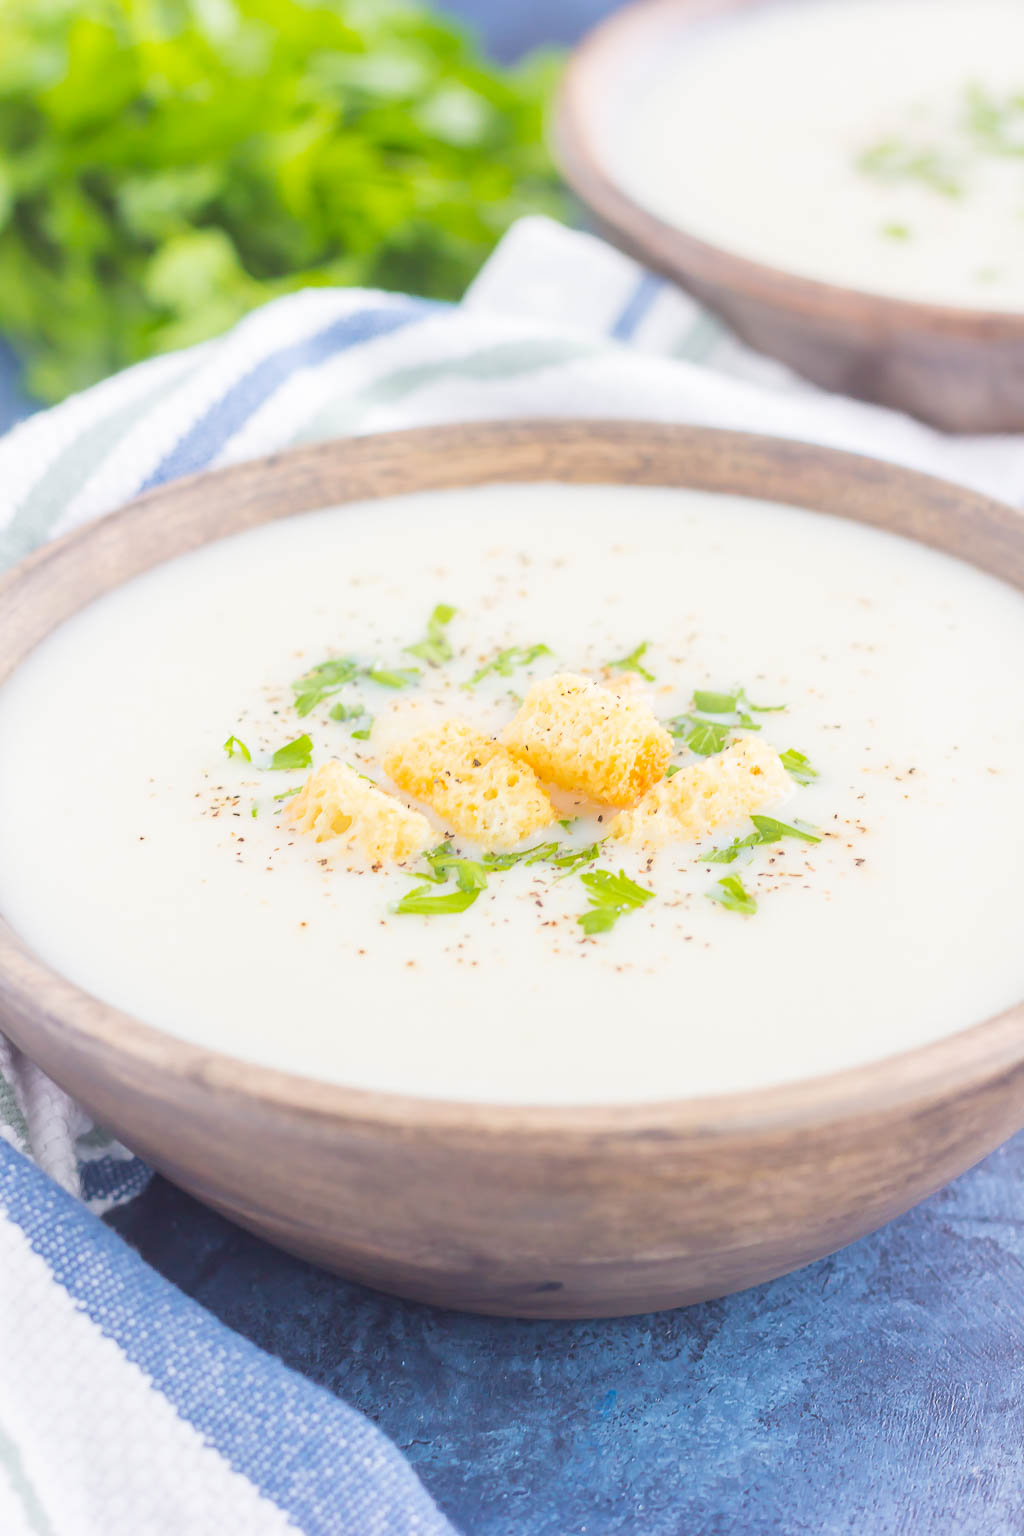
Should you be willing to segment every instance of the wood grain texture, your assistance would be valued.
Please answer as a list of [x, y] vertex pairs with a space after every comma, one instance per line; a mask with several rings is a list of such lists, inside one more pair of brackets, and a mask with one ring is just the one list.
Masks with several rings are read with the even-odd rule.
[[[935, 1044], [868, 1067], [800, 1084], [716, 1098], [645, 1105], [560, 1108], [469, 1105], [348, 1089], [246, 1064], [157, 1032], [81, 991], [34, 956], [0, 916], [0, 1024], [29, 1055], [151, 1164], [245, 1226], [355, 1279], [414, 1298], [469, 1310], [539, 1317], [617, 1315], [719, 1296], [797, 1267], [876, 1227], [958, 1174], [1024, 1124], [1024, 1005]], [[691, 486], [754, 495], [833, 513], [896, 531], [970, 561], [1024, 590], [1024, 524], [1014, 511], [939, 481], [856, 456], [743, 434], [631, 423], [548, 421], [433, 428], [317, 445], [170, 485], [40, 551], [0, 582], [0, 683], [59, 622], [135, 573], [222, 536], [323, 505], [426, 488], [537, 480]]]
[[679, 47], [679, 38], [699, 23], [767, 0], [636, 0], [598, 26], [577, 49], [564, 76], [554, 130], [554, 148], [565, 177], [608, 236], [624, 250], [681, 285], [722, 316], [750, 346], [781, 359], [824, 388], [907, 411], [945, 430], [956, 432], [1017, 431], [1024, 429], [1024, 314], [940, 306], [867, 293], [805, 278], [732, 254], [663, 221], [636, 202], [617, 181], [601, 149], [600, 123], [621, 120], [630, 80], [648, 68], [650, 59]]

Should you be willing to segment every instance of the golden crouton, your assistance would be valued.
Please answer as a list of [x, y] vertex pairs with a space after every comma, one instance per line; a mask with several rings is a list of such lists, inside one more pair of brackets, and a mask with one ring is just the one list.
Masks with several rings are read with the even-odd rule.
[[300, 831], [311, 835], [319, 842], [349, 833], [373, 863], [407, 860], [434, 839], [434, 833], [426, 817], [404, 805], [342, 762], [334, 759], [323, 764], [310, 775], [300, 792], [288, 805], [289, 816]]
[[515, 759], [506, 749], [462, 720], [452, 718], [433, 729], [420, 732], [383, 756], [383, 769], [401, 789], [431, 805], [453, 831], [475, 839], [487, 848], [509, 848], [555, 819], [554, 810], [531, 769]]
[[564, 789], [578, 791], [592, 799], [620, 807], [634, 804], [661, 778], [672, 755], [672, 739], [644, 703], [620, 695], [581, 676], [567, 673], [548, 677], [530, 687], [516, 716], [502, 733], [501, 740], [516, 757], [529, 764], [539, 777]]
[[683, 768], [671, 778], [661, 782], [633, 809], [622, 812], [611, 822], [610, 835], [642, 847], [658, 847], [673, 841], [698, 841], [722, 823], [731, 822], [784, 798], [793, 785], [777, 753], [761, 740], [747, 736], [720, 753]]

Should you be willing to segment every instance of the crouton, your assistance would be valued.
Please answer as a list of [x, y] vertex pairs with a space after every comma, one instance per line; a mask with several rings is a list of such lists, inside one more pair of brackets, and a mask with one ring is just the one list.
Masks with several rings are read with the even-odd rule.
[[509, 848], [555, 819], [555, 812], [530, 767], [515, 759], [506, 749], [461, 719], [451, 718], [438, 727], [418, 733], [383, 756], [383, 769], [401, 789], [432, 806], [452, 831], [473, 838], [488, 848]]
[[289, 817], [301, 832], [311, 835], [318, 842], [349, 834], [373, 863], [407, 860], [433, 840], [435, 835], [430, 823], [424, 815], [407, 807], [342, 762], [332, 759], [315, 770], [288, 806]]
[[663, 775], [673, 751], [672, 738], [644, 703], [620, 695], [581, 676], [564, 672], [536, 682], [528, 691], [521, 707], [500, 737], [509, 751], [532, 768], [540, 778], [566, 790], [579, 791], [594, 800], [620, 807], [634, 805]]
[[658, 847], [672, 841], [699, 841], [722, 823], [731, 822], [782, 799], [792, 788], [792, 783], [777, 753], [769, 745], [754, 737], [744, 737], [722, 752], [685, 767], [669, 779], [661, 781], [634, 809], [622, 812], [610, 823], [610, 835], [641, 847]]

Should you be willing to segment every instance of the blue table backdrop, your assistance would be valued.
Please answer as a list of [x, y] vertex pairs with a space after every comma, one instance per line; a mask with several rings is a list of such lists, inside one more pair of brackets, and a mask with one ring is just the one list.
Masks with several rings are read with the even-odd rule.
[[[768, 1536], [918, 1536], [1021, 1536], [1024, 1528], [1024, 1147], [1022, 1136], [912, 1213], [841, 1253], [770, 1285], [685, 1310], [616, 1321], [542, 1324], [472, 1318], [407, 1304], [341, 1281], [262, 1244], [157, 1177], [143, 1197], [110, 1219], [149, 1262], [234, 1328], [366, 1412], [403, 1448], [441, 1505], [467, 1536]], [[448, 7], [477, 24], [494, 53], [509, 58], [536, 42], [566, 42], [615, 5], [609, 0], [448, 0]], [[0, 426], [28, 411], [12, 356], [0, 348]]]

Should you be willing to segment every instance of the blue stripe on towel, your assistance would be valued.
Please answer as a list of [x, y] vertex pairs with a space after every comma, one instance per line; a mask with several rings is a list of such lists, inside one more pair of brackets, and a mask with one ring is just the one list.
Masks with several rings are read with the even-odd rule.
[[336, 320], [323, 329], [262, 358], [250, 371], [234, 382], [165, 456], [139, 489], [143, 492], [167, 481], [205, 468], [249, 419], [297, 370], [319, 365], [340, 352], [393, 332], [442, 307], [427, 300], [407, 300], [385, 307], [360, 310]]
[[648, 312], [664, 285], [664, 280], [655, 274], [645, 270], [637, 281], [627, 301], [611, 327], [610, 334], [616, 340], [627, 341], [634, 335], [639, 325]]
[[0, 1205], [90, 1321], [142, 1370], [151, 1383], [226, 1462], [288, 1516], [306, 1536], [455, 1536], [395, 1446], [363, 1416], [231, 1331], [141, 1261], [119, 1237], [0, 1138]]

